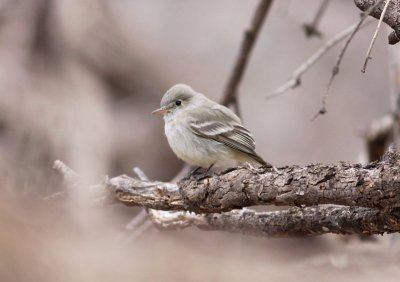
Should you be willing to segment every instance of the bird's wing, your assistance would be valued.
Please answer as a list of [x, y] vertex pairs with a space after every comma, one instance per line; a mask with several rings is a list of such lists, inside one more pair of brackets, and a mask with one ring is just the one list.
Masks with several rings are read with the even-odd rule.
[[[250, 132], [240, 124], [240, 119], [226, 108], [226, 110], [222, 107], [217, 107], [215, 106], [211, 108], [203, 111], [200, 114], [196, 112], [192, 113], [190, 123], [190, 128], [193, 133], [201, 137], [214, 140], [223, 144], [231, 148], [250, 155], [256, 155], [254, 151], [255, 149], [255, 142]], [[227, 109], [230, 112], [226, 112]]]

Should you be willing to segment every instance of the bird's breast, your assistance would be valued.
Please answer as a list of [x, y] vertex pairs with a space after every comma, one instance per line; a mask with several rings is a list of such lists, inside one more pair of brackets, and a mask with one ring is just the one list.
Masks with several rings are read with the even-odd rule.
[[193, 133], [188, 124], [177, 119], [165, 119], [165, 133], [169, 144], [174, 153], [181, 159], [190, 164], [197, 166], [206, 167], [218, 161], [222, 152], [226, 148], [217, 142], [199, 137]]

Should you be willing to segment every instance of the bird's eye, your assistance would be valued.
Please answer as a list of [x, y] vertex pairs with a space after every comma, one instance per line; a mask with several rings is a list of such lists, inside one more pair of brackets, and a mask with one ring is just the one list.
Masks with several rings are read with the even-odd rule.
[[178, 106], [180, 106], [182, 102], [180, 101], [182, 100], [178, 100], [174, 103]]

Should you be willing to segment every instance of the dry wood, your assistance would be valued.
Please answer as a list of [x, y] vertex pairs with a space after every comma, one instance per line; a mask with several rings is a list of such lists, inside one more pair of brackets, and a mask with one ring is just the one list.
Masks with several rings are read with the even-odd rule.
[[[149, 208], [149, 215], [153, 223], [160, 229], [176, 229], [194, 226], [208, 230], [222, 230], [239, 233], [272, 237], [305, 236], [321, 235], [326, 233], [349, 234], [378, 234], [400, 232], [400, 182], [398, 178], [400, 171], [400, 155], [396, 153], [387, 153], [381, 162], [374, 162], [367, 165], [341, 163], [337, 165], [312, 164], [304, 167], [292, 166], [282, 168], [278, 171], [272, 170], [257, 170], [240, 167], [216, 174], [182, 180], [177, 184], [133, 178], [124, 175], [109, 179], [93, 187], [108, 194], [112, 193], [119, 202], [131, 206], [141, 206]], [[256, 205], [273, 205], [291, 206], [287, 210], [268, 212], [254, 212], [243, 207]], [[56, 167], [68, 180], [70, 169], [59, 161]]]
[[127, 205], [140, 206], [164, 210], [183, 210], [204, 213], [222, 212], [234, 209], [256, 205], [313, 206], [321, 204], [329, 204], [386, 209], [400, 207], [400, 172], [399, 155], [392, 153], [387, 155], [383, 161], [370, 163], [366, 165], [342, 163], [338, 165], [312, 164], [304, 167], [292, 166], [281, 168], [279, 172], [272, 170], [261, 171], [257, 172], [243, 167], [235, 168], [229, 171], [205, 177], [199, 180], [192, 178], [183, 180], [176, 184], [153, 181], [143, 181], [124, 176], [117, 177], [110, 180], [111, 185], [119, 201]]

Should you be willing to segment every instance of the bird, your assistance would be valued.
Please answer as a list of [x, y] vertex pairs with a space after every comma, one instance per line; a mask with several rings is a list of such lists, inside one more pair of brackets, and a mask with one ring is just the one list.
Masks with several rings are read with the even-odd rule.
[[232, 111], [228, 108], [213, 101], [201, 93], [195, 91], [190, 86], [180, 83], [171, 87], [163, 96], [160, 103], [160, 108], [152, 112], [153, 114], [162, 115], [165, 123], [164, 129], [169, 145], [178, 158], [198, 168], [207, 168], [207, 171], [215, 164], [223, 163], [229, 160], [234, 160], [247, 163], [257, 163], [262, 166], [267, 167], [273, 167], [256, 153], [255, 148], [255, 141], [250, 131], [244, 127], [239, 117]]

